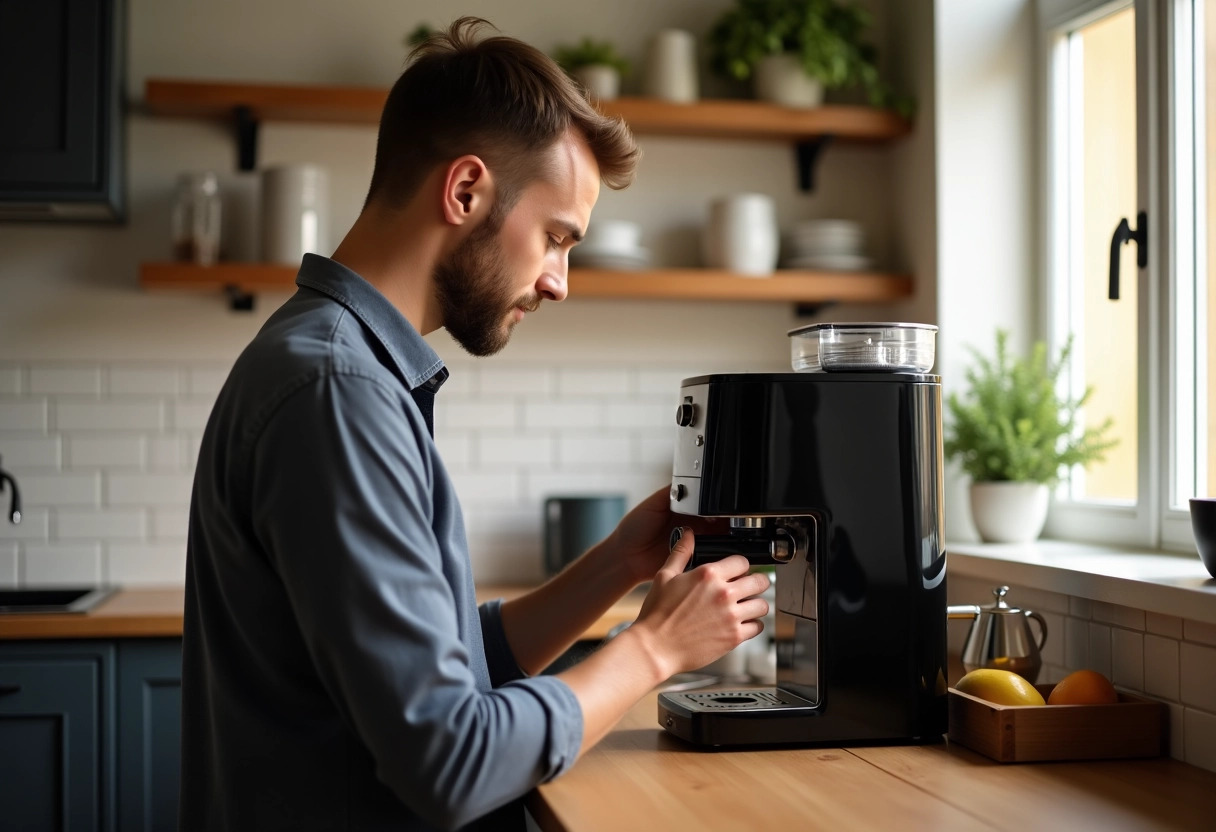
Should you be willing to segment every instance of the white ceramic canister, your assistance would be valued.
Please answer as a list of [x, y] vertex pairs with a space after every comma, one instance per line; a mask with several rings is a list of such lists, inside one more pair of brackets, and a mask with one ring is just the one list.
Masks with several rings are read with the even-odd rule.
[[261, 173], [261, 259], [265, 262], [298, 266], [305, 253], [328, 254], [327, 235], [329, 217], [328, 208], [328, 179], [326, 169], [308, 163], [268, 167]]
[[703, 253], [707, 266], [756, 277], [770, 276], [776, 268], [779, 252], [779, 232], [774, 201], [767, 195], [756, 193], [742, 193], [720, 198], [710, 204], [709, 219], [703, 233]]
[[696, 53], [696, 38], [691, 32], [675, 29], [658, 31], [649, 42], [645, 64], [644, 92], [647, 96], [675, 102], [687, 103], [698, 100], [699, 94]]

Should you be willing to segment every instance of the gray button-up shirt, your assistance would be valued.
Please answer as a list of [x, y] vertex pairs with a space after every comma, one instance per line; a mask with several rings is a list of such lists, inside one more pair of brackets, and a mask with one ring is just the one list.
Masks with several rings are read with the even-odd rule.
[[556, 677], [523, 678], [505, 639], [497, 603], [476, 606], [461, 510], [429, 429], [429, 407], [447, 372], [433, 350], [391, 304], [357, 274], [326, 258], [309, 254], [301, 265], [297, 293], [273, 315], [238, 359], [216, 402], [201, 444], [190, 514], [184, 643], [181, 828], [359, 830], [452, 828], [471, 822], [562, 772], [574, 762], [582, 740], [582, 715], [572, 691]]

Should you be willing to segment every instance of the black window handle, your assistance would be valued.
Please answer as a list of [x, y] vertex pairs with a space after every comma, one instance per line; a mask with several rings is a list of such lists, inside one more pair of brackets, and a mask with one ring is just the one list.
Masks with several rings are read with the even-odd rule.
[[1137, 264], [1139, 268], [1147, 267], [1148, 249], [1146, 212], [1140, 211], [1137, 215], [1137, 230], [1131, 229], [1126, 218], [1122, 218], [1111, 239], [1109, 282], [1108, 296], [1110, 300], [1119, 300], [1120, 251], [1122, 245], [1133, 240], [1137, 245]]

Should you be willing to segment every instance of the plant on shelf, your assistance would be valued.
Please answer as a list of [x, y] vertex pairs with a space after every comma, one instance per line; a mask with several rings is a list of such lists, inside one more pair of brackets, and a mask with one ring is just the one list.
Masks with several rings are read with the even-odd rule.
[[1007, 331], [997, 330], [995, 358], [988, 359], [972, 348], [977, 363], [965, 373], [968, 388], [965, 399], [953, 393], [946, 400], [951, 420], [943, 447], [946, 457], [959, 460], [964, 471], [970, 476], [972, 518], [983, 539], [995, 542], [1025, 542], [1037, 538], [1045, 522], [1050, 488], [1066, 469], [1103, 460], [1106, 452], [1118, 442], [1105, 436], [1112, 425], [1110, 418], [1098, 427], [1079, 428], [1080, 415], [1093, 390], [1090, 386], [1079, 399], [1059, 394], [1057, 382], [1072, 350], [1071, 336], [1053, 363], [1043, 342], [1036, 342], [1029, 357], [1010, 356]]
[[870, 12], [846, 0], [736, 0], [736, 5], [721, 16], [709, 32], [710, 66], [716, 73], [739, 80], [753, 79], [758, 98], [791, 107], [818, 107], [825, 89], [861, 87], [874, 106], [894, 109], [909, 116], [914, 106], [910, 98], [895, 95], [878, 76], [876, 47], [862, 40], [871, 22]]
[[404, 44], [411, 49], [421, 44], [429, 38], [436, 31], [428, 24], [424, 22], [417, 25], [404, 39]]
[[585, 87], [594, 99], [613, 100], [619, 93], [621, 77], [629, 72], [629, 62], [620, 55], [613, 44], [607, 41], [597, 41], [589, 37], [585, 37], [574, 46], [558, 46], [555, 52], [555, 59], [562, 68]]

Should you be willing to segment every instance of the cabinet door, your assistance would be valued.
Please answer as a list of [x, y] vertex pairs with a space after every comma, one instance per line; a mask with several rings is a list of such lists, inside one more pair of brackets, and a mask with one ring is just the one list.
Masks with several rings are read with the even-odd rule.
[[26, 832], [102, 830], [112, 829], [113, 809], [112, 768], [113, 648], [105, 643], [76, 647], [62, 644], [11, 643], [0, 646], [0, 828]]
[[0, 112], [4, 113], [5, 128], [0, 133], [0, 219], [121, 219], [122, 169], [123, 164], [121, 94], [122, 0], [4, 0], [0, 5]]
[[181, 688], [181, 643], [179, 639], [134, 639], [118, 642], [118, 686], [119, 828], [125, 832], [176, 829], [179, 796]]

